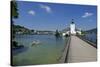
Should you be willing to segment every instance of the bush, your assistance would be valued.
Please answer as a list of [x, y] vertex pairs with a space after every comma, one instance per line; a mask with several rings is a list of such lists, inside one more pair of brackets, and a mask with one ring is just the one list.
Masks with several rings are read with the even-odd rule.
[[18, 47], [18, 43], [16, 41], [12, 41], [12, 47]]

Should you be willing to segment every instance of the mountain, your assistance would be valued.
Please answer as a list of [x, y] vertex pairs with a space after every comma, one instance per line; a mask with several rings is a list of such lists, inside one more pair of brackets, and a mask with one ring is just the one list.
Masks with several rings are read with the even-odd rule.
[[91, 33], [97, 33], [97, 28], [95, 28], [91, 29], [84, 32]]

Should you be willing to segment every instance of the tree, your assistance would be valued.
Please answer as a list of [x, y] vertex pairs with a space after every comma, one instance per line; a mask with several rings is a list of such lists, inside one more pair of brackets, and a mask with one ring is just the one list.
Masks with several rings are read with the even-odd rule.
[[12, 32], [12, 38], [15, 38], [15, 35], [16, 31], [14, 29], [14, 23], [13, 18], [16, 18], [14, 19], [18, 18], [18, 8], [17, 4], [15, 0], [14, 0], [12, 1], [11, 2], [11, 22], [12, 30], [11, 28]]
[[17, 4], [15, 0], [11, 1], [11, 17], [14, 18], [18, 18], [18, 8]]
[[[13, 18], [16, 18], [14, 19], [18, 18], [18, 9], [17, 4], [15, 0], [11, 1], [11, 27], [12, 25], [11, 32], [12, 30], [11, 34], [12, 32], [12, 39], [16, 38], [15, 37], [15, 34], [16, 32], [14, 28], [14, 23]], [[17, 43], [18, 44], [17, 42], [12, 40], [12, 47], [18, 47]]]
[[55, 36], [58, 37], [60, 36], [60, 34], [58, 30], [56, 30]]

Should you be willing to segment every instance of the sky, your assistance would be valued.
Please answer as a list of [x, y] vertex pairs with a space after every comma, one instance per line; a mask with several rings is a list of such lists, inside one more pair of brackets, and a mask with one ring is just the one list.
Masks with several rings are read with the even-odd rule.
[[94, 28], [98, 27], [97, 26], [97, 8], [96, 6], [88, 5], [82, 5], [66, 4], [51, 3], [35, 2], [19, 1], [17, 1], [18, 9], [19, 17], [16, 19], [14, 19], [14, 22], [16, 25], [20, 25], [30, 29], [39, 30], [46, 30], [55, 31], [56, 29], [61, 30], [65, 29], [65, 28], [69, 27], [69, 26], [71, 22], [73, 18], [75, 20], [73, 20], [76, 25], [76, 26], [78, 29], [87, 30]]

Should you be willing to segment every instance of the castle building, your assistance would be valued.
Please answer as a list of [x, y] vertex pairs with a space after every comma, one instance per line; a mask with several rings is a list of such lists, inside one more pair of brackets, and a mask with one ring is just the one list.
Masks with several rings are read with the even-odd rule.
[[75, 23], [72, 21], [70, 25], [70, 34], [75, 35], [76, 35], [76, 32]]
[[69, 29], [65, 30], [67, 31], [62, 34], [64, 37], [66, 34], [70, 35], [74, 35], [78, 34], [81, 35], [81, 30], [77, 29], [75, 23], [73, 22], [73, 18], [72, 21], [71, 21]]

